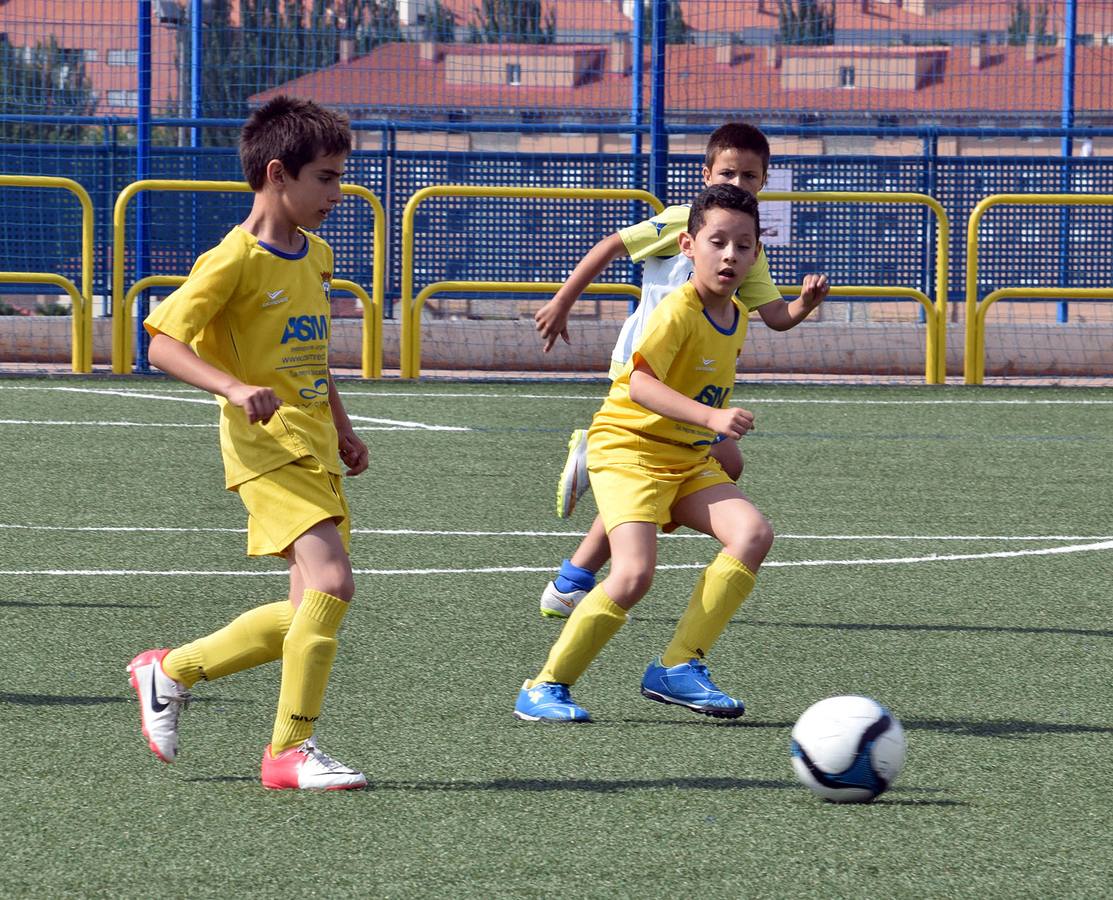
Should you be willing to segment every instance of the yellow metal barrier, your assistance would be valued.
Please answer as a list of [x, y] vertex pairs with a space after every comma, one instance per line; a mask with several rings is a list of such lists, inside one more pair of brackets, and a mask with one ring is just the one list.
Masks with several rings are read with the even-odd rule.
[[68, 178], [43, 176], [0, 175], [0, 186], [39, 187], [67, 190], [76, 196], [82, 208], [81, 265], [81, 289], [78, 293], [71, 281], [63, 276], [50, 273], [28, 273], [12, 272], [0, 273], [0, 281], [11, 283], [51, 284], [63, 288], [73, 300], [71, 324], [71, 368], [74, 373], [87, 373], [92, 371], [93, 352], [92, 301], [94, 231], [94, 215], [92, 201], [87, 191], [81, 184]]
[[[420, 376], [420, 306], [415, 302], [413, 285], [414, 221], [416, 208], [429, 197], [476, 197], [529, 199], [628, 200], [644, 202], [660, 213], [665, 207], [654, 195], [642, 190], [610, 189], [544, 188], [488, 186], [434, 185], [419, 190], [411, 196], [403, 211], [402, 236], [400, 369], [402, 378], [416, 378]], [[457, 284], [469, 285], [465, 290], [493, 292], [501, 290], [519, 292], [555, 290], [560, 287], [560, 283], [437, 282], [438, 285]], [[616, 285], [610, 293], [627, 293]], [[604, 293], [608, 290], [594, 290], [590, 293]], [[423, 291], [422, 304], [428, 295]]]
[[[946, 321], [948, 290], [948, 268], [950, 239], [949, 222], [946, 212], [938, 200], [926, 194], [897, 192], [818, 191], [763, 191], [757, 195], [760, 201], [792, 201], [830, 203], [908, 204], [925, 206], [935, 214], [937, 221], [936, 279], [936, 296], [934, 304], [928, 303], [926, 319], [925, 379], [928, 384], [944, 384], [946, 377]], [[921, 292], [908, 288], [880, 287], [874, 288], [832, 289], [832, 294], [840, 295], [848, 293], [861, 296], [910, 296], [923, 301]]]
[[[333, 279], [331, 283], [333, 290], [351, 293], [359, 300], [364, 311], [364, 321], [361, 356], [363, 377], [369, 379], [381, 377], [381, 317], [376, 317], [373, 300], [363, 287], [356, 283], [341, 279]], [[129, 321], [131, 320], [131, 310], [138, 295], [142, 292], [155, 287], [178, 287], [186, 281], [186, 276], [155, 275], [146, 277], [136, 282], [128, 289], [123, 302]], [[378, 346], [378, 356], [374, 355]]]
[[[113, 371], [118, 374], [128, 374], [133, 355], [131, 302], [146, 287], [180, 284], [184, 276], [151, 276], [140, 281], [125, 294], [124, 285], [124, 247], [127, 206], [133, 196], [143, 191], [251, 192], [250, 186], [246, 182], [225, 181], [144, 180], [130, 184], [117, 196], [113, 217], [113, 320], [112, 357]], [[381, 202], [373, 192], [359, 185], [343, 184], [340, 189], [343, 194], [357, 196], [367, 201], [372, 206], [374, 222], [373, 281], [371, 296], [353, 282], [336, 279], [332, 283], [335, 288], [355, 294], [365, 310], [362, 369], [364, 377], [372, 378], [381, 376], [383, 307], [385, 288], [385, 266], [386, 234], [385, 215]]]
[[1063, 194], [996, 194], [984, 198], [973, 208], [968, 222], [965, 291], [966, 315], [966, 329], [964, 355], [964, 380], [966, 384], [983, 384], [985, 371], [985, 327], [986, 313], [990, 305], [1005, 296], [1073, 299], [1099, 299], [1113, 296], [1113, 289], [1059, 288], [1004, 288], [993, 291], [979, 303], [977, 282], [979, 261], [978, 238], [980, 221], [987, 211], [997, 205], [1085, 206], [1102, 205], [1113, 205], [1113, 194]]
[[[506, 293], [554, 293], [562, 286], [563, 282], [491, 282], [469, 281], [443, 281], [433, 283], [425, 287], [413, 300], [412, 321], [408, 330], [409, 356], [403, 356], [401, 365], [402, 377], [415, 378], [420, 377], [421, 332], [420, 327], [420, 313], [427, 299], [436, 294], [449, 292]], [[625, 283], [593, 283], [584, 288], [584, 294], [625, 294], [636, 299], [640, 298], [642, 292], [638, 286]], [[402, 342], [402, 354], [407, 353], [407, 341]]]

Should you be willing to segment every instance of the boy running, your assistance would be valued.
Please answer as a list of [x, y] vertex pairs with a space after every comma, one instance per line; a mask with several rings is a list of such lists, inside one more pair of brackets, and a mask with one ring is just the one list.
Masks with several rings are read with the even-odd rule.
[[174, 377], [216, 395], [221, 412], [220, 434], [227, 488], [238, 493], [248, 513], [247, 555], [283, 557], [289, 569], [289, 598], [249, 610], [218, 631], [177, 648], [143, 651], [127, 667], [140, 703], [142, 730], [154, 755], [168, 764], [178, 757], [178, 719], [197, 680], [210, 681], [281, 658], [281, 685], [271, 742], [262, 753], [261, 782], [268, 789], [341, 789], [365, 787], [367, 778], [319, 750], [313, 736], [337, 646], [336, 634], [355, 591], [349, 555], [349, 512], [340, 480], [341, 460], [351, 476], [368, 467], [368, 450], [352, 427], [328, 368], [329, 303], [334, 254], [324, 241], [304, 229], [316, 229], [341, 200], [340, 181], [352, 142], [347, 120], [310, 102], [279, 96], [253, 113], [242, 130], [239, 157], [255, 198], [248, 218], [197, 260], [187, 281], [146, 319], [150, 362]]
[[[667, 207], [660, 215], [621, 230], [599, 241], [578, 264], [564, 285], [535, 315], [536, 327], [542, 338], [545, 353], [551, 350], [559, 336], [568, 344], [567, 318], [572, 307], [585, 288], [615, 259], [627, 255], [636, 262], [644, 262], [641, 302], [624, 324], [612, 355], [610, 376], [614, 380], [627, 361], [649, 318], [665, 296], [691, 278], [692, 262], [680, 249], [678, 239], [688, 222], [689, 205]], [[769, 141], [757, 127], [744, 123], [727, 123], [714, 131], [708, 141], [702, 174], [705, 185], [729, 183], [756, 195], [766, 183], [770, 153]], [[598, 515], [571, 558], [563, 561], [555, 578], [549, 582], [539, 600], [542, 616], [564, 618], [595, 585], [596, 575], [611, 555], [602, 519]], [[821, 302], [826, 294], [805, 294], [791, 302], [784, 302], [771, 279], [765, 251], [759, 245], [757, 257], [737, 289], [747, 314], [756, 309], [768, 327], [784, 332], [804, 320]], [[563, 518], [570, 516], [578, 499], [589, 488], [586, 465], [587, 430], [574, 430], [568, 442], [568, 455], [557, 489], [557, 515]], [[711, 456], [719, 461], [731, 481], [739, 479], [744, 464], [736, 441], [720, 436], [711, 448]]]
[[[572, 611], [538, 676], [523, 683], [513, 714], [525, 721], [587, 722], [590, 714], [570, 697], [569, 688], [627, 619], [627, 612], [649, 591], [656, 565], [656, 531], [659, 526], [684, 525], [717, 538], [723, 550], [702, 573], [667, 648], [646, 668], [640, 691], [647, 698], [715, 717], [734, 718], [744, 714], [744, 703], [720, 690], [711, 680], [703, 660], [754, 585], [756, 573], [773, 543], [773, 528], [708, 451], [719, 434], [737, 440], [753, 428], [753, 413], [728, 405], [747, 328], [747, 308], [735, 292], [758, 260], [760, 225], [755, 196], [732, 185], [716, 184], [704, 190], [692, 205], [686, 230], [679, 235], [680, 250], [693, 264], [692, 278], [667, 296], [649, 317], [642, 335], [588, 430], [587, 465], [613, 557], [609, 574]], [[822, 299], [827, 289], [825, 277], [808, 275], [804, 287], [809, 300]]]

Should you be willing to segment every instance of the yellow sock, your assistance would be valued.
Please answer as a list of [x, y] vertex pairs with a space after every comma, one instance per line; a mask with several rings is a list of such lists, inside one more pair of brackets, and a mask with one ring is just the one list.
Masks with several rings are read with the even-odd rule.
[[218, 631], [173, 650], [163, 659], [163, 669], [166, 675], [190, 688], [199, 680], [212, 680], [280, 658], [284, 639], [293, 619], [295, 610], [287, 599], [249, 610]]
[[544, 667], [530, 685], [546, 682], [569, 684], [574, 684], [603, 647], [627, 620], [627, 614], [610, 599], [600, 586], [596, 586], [577, 606], [566, 622], [557, 640], [551, 649]]
[[688, 607], [678, 623], [672, 639], [661, 658], [662, 666], [670, 667], [695, 658], [703, 659], [718, 639], [731, 618], [754, 587], [755, 575], [739, 560], [721, 552], [703, 572], [692, 594]]
[[316, 720], [319, 716], [331, 668], [337, 649], [336, 632], [350, 604], [324, 592], [306, 589], [283, 644], [281, 688], [271, 744], [271, 752], [276, 755], [282, 751], [299, 745], [313, 734]]

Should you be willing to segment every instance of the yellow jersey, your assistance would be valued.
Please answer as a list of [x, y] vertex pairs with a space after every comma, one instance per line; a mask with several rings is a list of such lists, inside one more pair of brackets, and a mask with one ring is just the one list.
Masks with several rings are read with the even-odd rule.
[[708, 406], [725, 408], [735, 384], [737, 363], [747, 332], [747, 308], [737, 296], [733, 297], [735, 323], [728, 329], [723, 329], [710, 320], [693, 284], [689, 281], [668, 295], [650, 315], [639, 344], [617, 378], [613, 381], [608, 396], [594, 418], [589, 434], [589, 465], [594, 466], [604, 459], [609, 463], [678, 466], [705, 456], [717, 436], [712, 430], [667, 418], [644, 408], [630, 398], [630, 376], [638, 359], [643, 360], [663, 383], [682, 394]]
[[[679, 249], [678, 237], [687, 227], [690, 205], [675, 205], [667, 208], [652, 218], [620, 230], [619, 235], [632, 261], [643, 263], [642, 290], [639, 305], [624, 323], [612, 354], [612, 375], [629, 360], [630, 355], [641, 336], [651, 314], [665, 297], [689, 279], [693, 269], [691, 261]], [[781, 300], [781, 294], [773, 284], [765, 251], [761, 248], [757, 259], [738, 288], [737, 295], [748, 310], [754, 310], [767, 303]]]
[[315, 456], [329, 472], [339, 473], [338, 439], [328, 398], [328, 350], [333, 253], [327, 243], [309, 232], [302, 252], [290, 255], [267, 245], [237, 225], [218, 245], [198, 257], [186, 282], [157, 307], [143, 322], [151, 336], [161, 333], [190, 345], [200, 358], [248, 385], [272, 387], [283, 404], [267, 423], [249, 424], [245, 412], [220, 396], [220, 439], [227, 487], [231, 488], [301, 457]]

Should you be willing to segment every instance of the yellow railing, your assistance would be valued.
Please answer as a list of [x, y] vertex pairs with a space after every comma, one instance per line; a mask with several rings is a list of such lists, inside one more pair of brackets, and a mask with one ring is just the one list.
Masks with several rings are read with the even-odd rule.
[[71, 368], [76, 373], [87, 373], [92, 371], [93, 352], [92, 301], [94, 231], [94, 217], [92, 201], [87, 191], [81, 184], [68, 178], [45, 176], [0, 175], [0, 186], [39, 187], [67, 190], [76, 196], [82, 208], [81, 255], [81, 288], [79, 292], [69, 279], [55, 273], [31, 272], [0, 272], [0, 282], [15, 283], [50, 284], [64, 289], [73, 301], [71, 324]]
[[972, 210], [968, 223], [965, 289], [966, 321], [964, 364], [964, 380], [966, 384], [983, 384], [985, 374], [985, 326], [987, 309], [996, 301], [1005, 297], [1020, 297], [1062, 299], [1105, 299], [1113, 297], [1113, 289], [1092, 288], [1008, 287], [993, 291], [978, 303], [978, 277], [979, 261], [978, 238], [981, 219], [988, 210], [997, 205], [1083, 206], [1100, 205], [1113, 205], [1113, 194], [1062, 194], [1000, 194], [984, 197]]
[[[113, 294], [112, 363], [115, 374], [129, 373], [133, 356], [132, 341], [132, 301], [141, 291], [149, 287], [179, 285], [185, 278], [180, 276], [156, 275], [142, 279], [124, 293], [124, 248], [127, 207], [132, 197], [142, 191], [251, 192], [250, 186], [244, 182], [226, 181], [146, 180], [130, 183], [117, 197], [113, 217]], [[373, 282], [371, 295], [353, 282], [336, 279], [331, 282], [335, 288], [353, 293], [364, 307], [364, 324], [362, 369], [364, 377], [375, 378], [381, 375], [386, 234], [385, 215], [381, 202], [373, 192], [359, 185], [344, 184], [340, 187], [343, 194], [357, 196], [367, 201], [372, 207], [374, 221]]]
[[[556, 291], [561, 283], [489, 282], [440, 282], [423, 289], [419, 304], [414, 295], [413, 275], [414, 239], [414, 221], [416, 208], [429, 197], [473, 197], [535, 199], [540, 198], [558, 199], [632, 201], [644, 202], [659, 213], [665, 208], [660, 200], [646, 191], [631, 189], [595, 189], [444, 185], [434, 185], [419, 190], [411, 196], [404, 209], [402, 225], [400, 370], [402, 378], [416, 378], [420, 376], [420, 310], [431, 288], [446, 285], [467, 285], [462, 288], [443, 287], [438, 290], [463, 290], [481, 292], [539, 292]], [[595, 285], [588, 293], [629, 293], [629, 285]]]
[[[426, 286], [413, 300], [411, 314], [412, 320], [407, 330], [407, 339], [402, 342], [401, 376], [405, 378], [419, 378], [421, 371], [421, 338], [420, 319], [421, 311], [427, 299], [436, 294], [449, 292], [502, 293], [532, 293], [553, 294], [562, 286], [562, 282], [492, 282], [470, 281], [440, 281]], [[584, 294], [625, 294], [637, 300], [642, 292], [638, 286], [625, 283], [592, 283], [584, 289]]]
[[[926, 194], [898, 192], [821, 191], [817, 192], [795, 191], [763, 191], [758, 196], [761, 201], [784, 201], [922, 205], [932, 210], [937, 220], [936, 277], [936, 295], [934, 303], [926, 302], [926, 318], [925, 379], [928, 384], [944, 384], [946, 377], [946, 321], [948, 290], [948, 269], [950, 238], [948, 216], [939, 201]], [[833, 289], [831, 293], [838, 295], [846, 294], [862, 296], [910, 296], [924, 303], [925, 295], [914, 289], [888, 286], [872, 288]]]
[[[364, 322], [361, 357], [362, 361], [362, 374], [364, 378], [377, 378], [381, 376], [381, 319], [376, 317], [373, 300], [363, 287], [353, 282], [341, 279], [332, 279], [331, 286], [333, 290], [351, 293], [359, 300], [364, 311]], [[136, 299], [141, 292], [157, 287], [178, 287], [186, 281], [186, 276], [153, 275], [143, 278], [133, 284], [126, 293], [124, 302], [130, 322], [131, 316], [130, 312]], [[371, 322], [379, 322], [375, 327], [371, 327]], [[378, 346], [378, 357], [374, 355]]]

